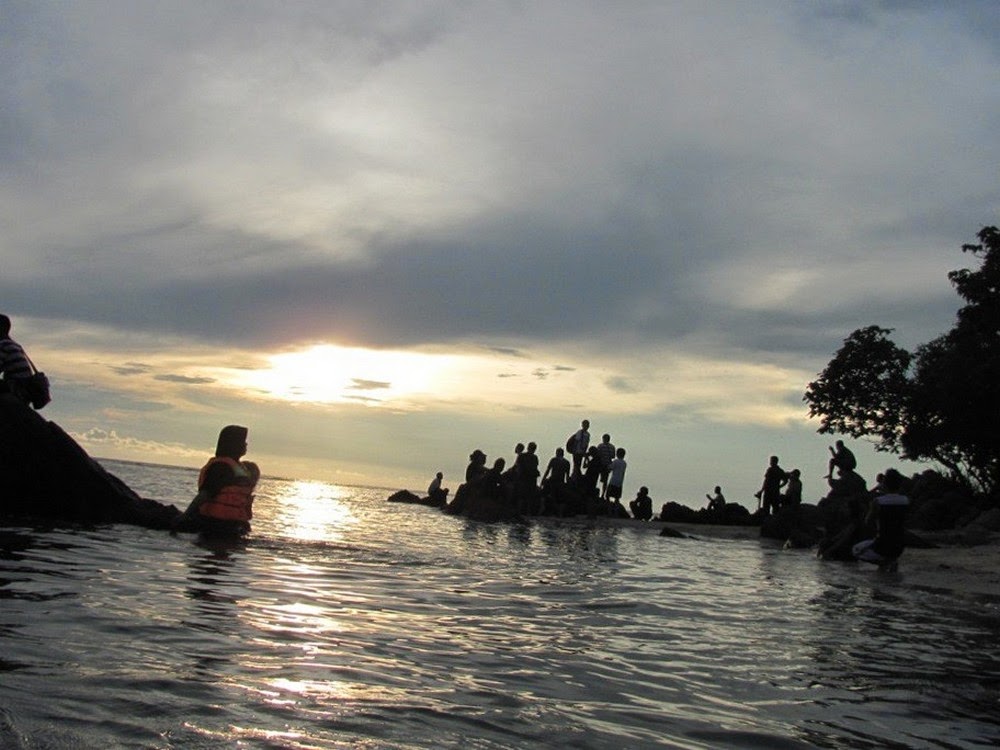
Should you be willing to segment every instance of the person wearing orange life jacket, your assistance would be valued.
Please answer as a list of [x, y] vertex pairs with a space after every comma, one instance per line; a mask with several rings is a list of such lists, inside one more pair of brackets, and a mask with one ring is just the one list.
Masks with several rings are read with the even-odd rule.
[[252, 516], [253, 492], [261, 473], [255, 462], [239, 461], [246, 454], [248, 429], [237, 425], [230, 425], [223, 428], [220, 433], [215, 454], [201, 470], [198, 480], [198, 494], [175, 525], [178, 529], [199, 531], [229, 536], [249, 533]]

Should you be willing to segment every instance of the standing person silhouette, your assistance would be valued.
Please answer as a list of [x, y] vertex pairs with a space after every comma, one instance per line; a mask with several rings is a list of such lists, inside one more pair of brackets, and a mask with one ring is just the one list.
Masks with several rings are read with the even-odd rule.
[[611, 442], [611, 438], [610, 434], [603, 434], [601, 442], [596, 447], [601, 469], [600, 475], [601, 489], [601, 496], [605, 498], [607, 497], [608, 478], [611, 470], [612, 463], [616, 456], [616, 448]]
[[787, 475], [779, 465], [779, 458], [771, 455], [764, 477], [761, 489], [754, 495], [762, 503], [761, 507], [765, 515], [770, 515], [772, 508], [776, 511], [781, 505], [781, 489], [787, 481]]
[[618, 500], [622, 498], [624, 478], [627, 466], [625, 459], [626, 452], [624, 448], [618, 448], [615, 457], [611, 462], [609, 471], [610, 475], [607, 486], [606, 494], [607, 498]]
[[588, 456], [590, 438], [589, 427], [590, 425], [589, 420], [584, 419], [581, 423], [581, 428], [575, 433], [571, 439], [572, 444], [571, 449], [573, 468], [573, 475], [579, 475], [583, 467], [584, 458]]

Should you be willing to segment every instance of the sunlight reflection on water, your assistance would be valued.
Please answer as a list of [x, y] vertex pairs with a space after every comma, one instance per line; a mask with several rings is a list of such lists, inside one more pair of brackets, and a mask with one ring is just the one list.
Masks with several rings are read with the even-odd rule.
[[484, 526], [423, 508], [385, 503], [388, 491], [269, 479], [261, 482], [251, 538], [224, 544], [128, 527], [87, 530], [23, 530], [7, 533], [0, 557], [0, 746], [387, 748], [630, 747], [968, 747], [997, 741], [998, 684], [985, 679], [997, 662], [1000, 609], [993, 600], [960, 601], [852, 567], [820, 563], [806, 553], [784, 551], [758, 541], [674, 540], [656, 537], [655, 526], [550, 520], [526, 526]]

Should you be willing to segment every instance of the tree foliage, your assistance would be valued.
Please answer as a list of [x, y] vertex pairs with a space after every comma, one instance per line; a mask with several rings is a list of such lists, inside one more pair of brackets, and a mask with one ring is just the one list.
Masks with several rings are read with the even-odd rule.
[[821, 418], [819, 432], [872, 438], [876, 449], [896, 453], [906, 459], [936, 461], [956, 477], [989, 492], [1000, 489], [1000, 325], [1000, 231], [991, 225], [978, 232], [979, 243], [961, 248], [983, 261], [978, 269], [963, 269], [949, 273], [950, 281], [967, 304], [958, 313], [956, 323], [949, 332], [921, 346], [912, 355], [889, 340], [890, 329], [871, 326], [853, 331], [815, 382], [809, 383], [804, 398], [809, 404], [810, 416]]

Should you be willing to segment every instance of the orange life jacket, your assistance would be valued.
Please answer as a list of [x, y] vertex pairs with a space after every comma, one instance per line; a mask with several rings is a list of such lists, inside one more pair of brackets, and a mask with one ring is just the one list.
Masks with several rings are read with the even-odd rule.
[[218, 462], [223, 462], [230, 467], [237, 481], [221, 488], [215, 496], [204, 501], [198, 508], [200, 515], [224, 521], [249, 521], [252, 517], [253, 492], [257, 478], [241, 463], [229, 457], [213, 457], [201, 470], [198, 480], [198, 488], [202, 487], [209, 467]]

